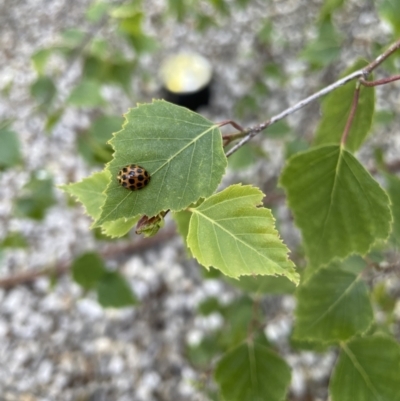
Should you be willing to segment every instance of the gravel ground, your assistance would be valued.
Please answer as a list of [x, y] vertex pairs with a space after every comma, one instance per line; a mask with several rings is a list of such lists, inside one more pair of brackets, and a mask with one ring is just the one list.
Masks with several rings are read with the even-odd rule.
[[[192, 383], [200, 378], [185, 358], [185, 347], [188, 341], [195, 342], [208, 330], [221, 324], [220, 317], [199, 318], [194, 314], [198, 303], [209, 296], [217, 296], [228, 303], [236, 293], [218, 280], [202, 280], [200, 267], [193, 261], [187, 261], [179, 238], [173, 238], [154, 248], [110, 263], [119, 266], [142, 302], [138, 307], [116, 310], [102, 309], [93, 296], [84, 294], [68, 275], [62, 276], [54, 286], [49, 277], [42, 277], [30, 284], [0, 290], [0, 401], [90, 400], [147, 401], [207, 400]], [[0, 119], [15, 119], [13, 127], [21, 137], [25, 168], [8, 170], [0, 175], [0, 239], [9, 231], [21, 231], [29, 241], [28, 249], [6, 252], [1, 263], [0, 277], [38, 269], [71, 258], [84, 251], [99, 248], [88, 228], [89, 221], [80, 208], [67, 208], [64, 195], [57, 190], [57, 202], [40, 223], [12, 217], [12, 203], [32, 171], [40, 169], [53, 174], [56, 184], [79, 180], [91, 172], [76, 154], [75, 139], [78, 130], [89, 126], [89, 115], [78, 111], [68, 111], [51, 135], [43, 134], [44, 118], [35, 113], [28, 87], [36, 77], [30, 63], [30, 56], [40, 48], [54, 43], [64, 28], [87, 26], [83, 15], [90, 1], [1, 0], [0, 8], [0, 90], [12, 82], [9, 96], [0, 96]], [[161, 51], [141, 59], [141, 68], [155, 77], [159, 63], [165, 55], [180, 49], [195, 49], [212, 60], [215, 68], [215, 94], [211, 106], [203, 113], [214, 121], [230, 118], [235, 101], [246, 94], [262, 65], [272, 57], [289, 75], [285, 88], [276, 87], [260, 106], [264, 118], [313, 92], [324, 82], [330, 83], [347, 62], [361, 55], [366, 56], [369, 42], [390, 43], [388, 27], [378, 20], [372, 5], [359, 5], [354, 0], [337, 16], [342, 32], [348, 32], [347, 48], [339, 65], [316, 79], [298, 57], [298, 52], [309, 38], [316, 35], [312, 29], [321, 1], [252, 1], [251, 6], [203, 34], [193, 31], [189, 24], [158, 25], [159, 18], [165, 9], [165, 0], [146, 1], [146, 29], [161, 42]], [[306, 394], [306, 382], [311, 379], [316, 388], [313, 399], [326, 399], [326, 376], [334, 361], [335, 354], [320, 357], [306, 352], [299, 354], [288, 354], [287, 359], [293, 369], [292, 393], [300, 397]], [[294, 302], [291, 297], [269, 297], [266, 302], [270, 318], [266, 331], [270, 340], [283, 347], [290, 332]], [[265, 140], [262, 145], [270, 151], [270, 162], [227, 179], [256, 177], [254, 183], [261, 185], [277, 174], [283, 162], [282, 150], [277, 142]], [[257, 50], [255, 34], [267, 17], [273, 20], [276, 38], [267, 55]], [[318, 106], [314, 105], [288, 119], [299, 134], [310, 132], [318, 116]], [[156, 78], [144, 85], [138, 78], [134, 83], [136, 100], [147, 101], [157, 96], [158, 84]], [[67, 92], [81, 72], [79, 64], [59, 67], [65, 69], [59, 81], [61, 94]], [[121, 114], [133, 105], [120, 92], [108, 87], [104, 94], [112, 99], [114, 112]], [[399, 139], [393, 134], [378, 139], [388, 150], [388, 158], [399, 154]], [[289, 244], [297, 242], [292, 227], [283, 226], [282, 231]], [[277, 213], [287, 218], [286, 208], [278, 208]], [[361, 155], [366, 158], [370, 155], [366, 149]]]

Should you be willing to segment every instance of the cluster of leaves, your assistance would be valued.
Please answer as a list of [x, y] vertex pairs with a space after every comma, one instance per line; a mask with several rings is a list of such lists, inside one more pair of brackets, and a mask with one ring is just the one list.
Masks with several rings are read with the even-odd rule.
[[112, 271], [107, 269], [102, 258], [97, 253], [90, 252], [77, 256], [72, 265], [72, 275], [75, 281], [86, 291], [96, 291], [98, 302], [104, 307], [110, 307], [119, 308], [133, 305], [137, 303], [136, 297], [133, 294], [129, 284], [121, 274], [117, 271]]
[[[133, 1], [120, 6], [98, 1], [88, 10], [87, 19], [98, 26], [110, 15], [120, 39], [131, 48], [130, 55], [101, 38], [91, 39], [87, 32], [74, 29], [65, 32], [60, 43], [36, 53], [32, 59], [38, 77], [31, 87], [31, 94], [37, 102], [39, 112], [47, 115], [46, 130], [51, 131], [68, 106], [96, 110], [92, 126], [77, 135], [77, 150], [89, 164], [107, 164], [105, 169], [79, 182], [61, 187], [81, 202], [94, 221], [93, 226], [112, 238], [124, 237], [140, 220], [144, 235], [154, 235], [161, 226], [165, 214], [170, 211], [191, 255], [214, 274], [218, 271], [229, 277], [227, 281], [247, 294], [226, 307], [213, 298], [200, 306], [199, 314], [219, 313], [226, 325], [204, 337], [199, 344], [188, 348], [188, 358], [200, 369], [215, 368], [215, 378], [223, 400], [283, 400], [290, 383], [290, 368], [275, 346], [267, 341], [263, 332], [265, 317], [257, 306], [264, 294], [295, 294], [297, 304], [291, 342], [293, 349], [326, 351], [335, 347], [339, 355], [332, 374], [329, 389], [332, 400], [399, 400], [400, 346], [393, 337], [394, 301], [383, 284], [370, 289], [364, 279], [369, 267], [365, 260], [384, 260], [385, 252], [400, 245], [400, 179], [388, 172], [381, 170], [386, 186], [385, 191], [355, 156], [370, 131], [374, 116], [375, 98], [374, 89], [362, 88], [357, 112], [345, 144], [340, 142], [353, 96], [354, 83], [339, 88], [322, 101], [322, 115], [313, 144], [297, 139], [287, 142], [286, 154], [288, 159], [279, 181], [286, 194], [295, 222], [302, 234], [306, 268], [298, 274], [278, 233], [272, 213], [262, 205], [263, 192], [252, 185], [233, 185], [216, 193], [227, 166], [219, 126], [197, 114], [162, 101], [141, 105], [127, 112], [121, 131], [121, 118], [107, 111], [108, 105], [102, 94], [103, 85], [115, 85], [132, 99], [130, 81], [142, 54], [156, 50], [157, 42], [143, 32], [142, 26], [144, 15], [140, 1]], [[125, 307], [137, 302], [128, 284], [119, 272], [108, 270], [99, 254], [88, 253], [77, 257], [72, 266], [73, 279], [87, 291], [95, 291], [100, 304], [106, 307]], [[345, 4], [344, 0], [327, 0], [321, 9], [316, 38], [298, 55], [314, 69], [326, 67], [339, 56], [343, 40], [333, 22], [333, 13]], [[34, 173], [14, 205], [18, 216], [41, 220], [54, 201], [51, 176], [41, 171]], [[192, 19], [198, 31], [216, 25], [215, 12], [227, 17], [232, 11], [226, 0], [212, 0], [208, 8], [200, 1], [169, 0], [169, 13], [179, 21]], [[59, 97], [56, 77], [49, 75], [50, 60], [60, 56], [68, 63], [79, 56], [83, 67], [81, 79], [64, 100]], [[121, 168], [133, 162], [142, 166], [151, 174], [150, 184], [140, 191], [130, 192], [120, 186], [115, 178]], [[22, 162], [17, 136], [6, 124], [0, 126], [0, 169], [10, 168]], [[270, 91], [263, 78], [256, 80], [252, 92], [236, 104], [237, 116], [249, 116]], [[229, 164], [234, 168], [242, 169], [264, 155], [259, 148], [250, 144], [232, 156]], [[384, 0], [379, 5], [380, 14], [399, 32], [400, 22], [395, 2]], [[27, 241], [17, 232], [12, 232], [2, 242], [1, 247], [25, 247]], [[292, 134], [288, 124], [281, 122], [267, 129], [268, 135], [284, 138]], [[264, 66], [264, 74], [282, 83], [284, 79], [278, 65], [270, 62]], [[266, 22], [258, 32], [258, 42], [268, 46], [273, 24]], [[384, 323], [374, 320], [374, 308], [382, 311], [388, 316]], [[362, 61], [357, 61], [344, 75], [362, 67]], [[244, 7], [249, 0], [236, 0], [235, 7]]]

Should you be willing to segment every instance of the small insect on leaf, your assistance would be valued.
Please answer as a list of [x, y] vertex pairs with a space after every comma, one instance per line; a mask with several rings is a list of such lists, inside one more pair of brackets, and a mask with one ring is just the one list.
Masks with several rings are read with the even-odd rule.
[[150, 176], [146, 170], [142, 167], [136, 164], [132, 164], [124, 167], [119, 171], [117, 178], [120, 185], [129, 190], [134, 191], [142, 189], [147, 186], [150, 180]]

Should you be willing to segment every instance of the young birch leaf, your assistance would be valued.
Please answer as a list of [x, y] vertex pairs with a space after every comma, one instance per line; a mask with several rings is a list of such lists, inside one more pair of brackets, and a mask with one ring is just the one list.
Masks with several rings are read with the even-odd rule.
[[71, 267], [73, 279], [85, 289], [89, 290], [96, 286], [100, 280], [107, 272], [103, 259], [96, 253], [92, 252], [89, 252], [82, 255], [75, 259]]
[[400, 178], [394, 175], [386, 174], [385, 177], [387, 185], [387, 190], [391, 201], [391, 205], [393, 217], [393, 228], [391, 236], [391, 240], [395, 245], [400, 246]]
[[333, 145], [320, 147], [295, 155], [290, 159], [281, 176], [280, 184], [285, 188], [289, 205], [293, 212], [296, 223], [302, 232], [306, 253], [312, 266], [324, 265], [336, 257], [342, 259], [352, 253], [365, 254], [377, 239], [386, 239], [390, 233], [391, 221], [390, 203], [387, 195], [384, 191], [352, 154], [340, 146]]
[[[101, 207], [105, 200], [105, 196], [103, 192], [107, 186], [109, 179], [109, 172], [105, 170], [104, 171], [95, 173], [79, 182], [60, 186], [58, 187], [71, 195], [76, 197], [84, 206], [87, 214], [95, 220], [99, 219], [101, 212]], [[108, 221], [101, 225], [103, 233], [111, 237], [120, 237], [126, 234], [136, 223], [141, 216], [137, 215], [127, 219], [122, 218], [114, 221]]]
[[326, 342], [337, 342], [346, 340], [355, 335], [366, 331], [372, 322], [373, 314], [367, 288], [364, 282], [355, 274], [338, 269], [335, 264], [334, 266], [318, 270], [309, 280], [299, 287], [297, 294], [296, 322], [294, 336], [296, 340], [302, 340]]
[[342, 350], [335, 368], [330, 384], [329, 390], [333, 401], [400, 401], [400, 346], [393, 338], [377, 335], [375, 336], [354, 339], [349, 344], [342, 344]]
[[242, 186], [238, 184], [229, 187], [205, 200], [199, 207], [190, 209], [192, 213], [187, 241], [193, 255], [201, 264], [207, 268], [211, 266], [222, 271], [225, 275], [236, 278], [242, 275], [284, 275], [296, 284], [299, 282], [299, 276], [294, 269], [294, 264], [287, 258], [288, 249], [282, 242], [275, 227], [275, 221], [270, 210], [261, 207], [264, 195], [260, 190], [251, 186]]
[[131, 289], [129, 284], [121, 274], [117, 272], [107, 272], [100, 280], [97, 285], [97, 290], [98, 302], [104, 307], [109, 307], [120, 308], [129, 306], [133, 305], [137, 303], [137, 299], [133, 293]]
[[60, 185], [59, 188], [78, 199], [82, 203], [86, 210], [86, 213], [95, 220], [99, 218], [101, 211], [101, 207], [105, 200], [105, 196], [103, 193], [110, 179], [109, 174], [106, 170], [101, 172], [97, 172], [79, 182], [66, 185]]
[[215, 373], [215, 379], [219, 386], [224, 400], [235, 401], [282, 401], [284, 398], [290, 383], [290, 369], [286, 363], [277, 355], [271, 350], [265, 346], [254, 342], [245, 342], [224, 355], [217, 365]]
[[295, 291], [296, 287], [294, 283], [290, 281], [284, 276], [241, 276], [238, 281], [237, 279], [226, 278], [227, 282], [233, 286], [239, 288], [243, 291], [257, 295], [262, 294], [291, 294]]
[[[152, 216], [169, 209], [173, 211], [181, 210], [202, 197], [208, 197], [216, 190], [225, 171], [227, 161], [223, 150], [221, 135], [218, 127], [201, 116], [184, 108], [162, 101], [154, 101], [153, 103], [140, 105], [127, 113], [123, 129], [115, 134], [110, 142], [115, 151], [113, 159], [107, 168], [112, 177], [106, 191], [106, 199], [98, 224], [123, 217], [128, 218], [138, 214]], [[132, 163], [140, 165], [147, 170], [151, 177], [150, 183], [144, 188], [138, 191], [130, 191], [119, 185], [116, 178], [119, 170], [124, 166]]]
[[17, 134], [13, 131], [9, 130], [6, 128], [0, 128], [0, 171], [3, 169], [8, 168], [20, 162], [21, 158], [20, 145]]
[[[322, 103], [322, 117], [316, 131], [314, 144], [318, 145], [334, 143], [339, 145], [351, 108], [355, 87], [355, 82], [350, 82], [345, 85], [338, 88], [325, 97]], [[375, 91], [373, 87], [372, 88], [361, 86], [360, 90], [358, 106], [348, 136], [345, 147], [353, 152], [359, 148], [365, 139], [371, 127], [374, 113], [375, 99]], [[358, 60], [353, 66], [346, 70], [342, 76], [345, 76], [364, 67], [367, 64], [362, 60]]]

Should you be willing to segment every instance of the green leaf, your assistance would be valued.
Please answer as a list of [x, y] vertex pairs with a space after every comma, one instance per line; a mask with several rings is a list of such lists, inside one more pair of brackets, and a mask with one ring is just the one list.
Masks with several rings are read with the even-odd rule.
[[[95, 173], [79, 182], [66, 185], [60, 185], [59, 188], [78, 199], [82, 203], [86, 210], [86, 213], [95, 220], [100, 216], [101, 211], [101, 207], [105, 199], [104, 191], [109, 180], [109, 173], [105, 169], [104, 171]], [[136, 224], [140, 217], [139, 215], [126, 219], [122, 218], [114, 221], [108, 221], [101, 225], [102, 231], [105, 235], [112, 237], [119, 237], [123, 236], [132, 229], [132, 227]]]
[[73, 279], [86, 290], [89, 290], [95, 287], [103, 276], [108, 272], [101, 257], [97, 253], [89, 252], [82, 255], [75, 259], [71, 267]]
[[286, 190], [289, 205], [293, 212], [296, 223], [302, 232], [306, 253], [312, 265], [317, 266], [326, 264], [334, 258], [343, 258], [352, 253], [365, 254], [377, 240], [387, 238], [390, 232], [391, 224], [390, 202], [386, 193], [351, 153], [339, 146], [333, 145], [320, 147], [295, 155], [290, 159], [281, 176], [280, 183]]
[[26, 217], [38, 220], [40, 220], [44, 218], [46, 210], [55, 203], [53, 191], [53, 181], [46, 171], [41, 170], [32, 174], [30, 181], [24, 186], [19, 197], [17, 198], [14, 206], [16, 215], [22, 217]]
[[45, 71], [46, 64], [49, 57], [54, 50], [55, 49], [48, 48], [46, 49], [42, 49], [33, 54], [31, 58], [33, 65], [35, 69], [39, 75], [43, 75]]
[[391, 24], [395, 35], [400, 35], [400, 3], [395, 0], [383, 0], [380, 4], [378, 10], [380, 16]]
[[175, 17], [179, 22], [183, 22], [185, 16], [187, 12], [187, 5], [185, 4], [185, 0], [168, 0], [168, 10], [171, 14], [175, 16]]
[[270, 210], [261, 207], [263, 194], [259, 189], [249, 186], [233, 185], [205, 200], [199, 207], [190, 209], [193, 213], [190, 223], [187, 241], [194, 257], [205, 267], [213, 267], [222, 271], [225, 275], [236, 278], [242, 275], [284, 275], [296, 284], [299, 280], [299, 275], [295, 272], [293, 263], [287, 258], [288, 249], [282, 242], [275, 228], [275, 221]]
[[340, 269], [335, 265], [331, 267], [320, 269], [306, 282], [300, 285], [297, 294], [296, 322], [294, 332], [294, 338], [301, 340], [328, 342], [339, 342], [366, 331], [373, 321], [373, 313], [368, 293], [368, 289], [364, 282], [355, 274]]
[[290, 127], [286, 121], [282, 120], [281, 120], [276, 123], [267, 128], [269, 129], [264, 131], [265, 135], [269, 137], [270, 138], [281, 138], [287, 134], [291, 131]]
[[[227, 162], [222, 146], [221, 134], [218, 127], [201, 116], [186, 109], [163, 101], [155, 101], [151, 104], [141, 105], [127, 113], [125, 123], [122, 130], [115, 134], [110, 142], [115, 150], [114, 157], [107, 169], [112, 177], [106, 191], [106, 200], [98, 224], [123, 217], [128, 218], [140, 214], [152, 216], [167, 210], [177, 211], [185, 208], [202, 197], [208, 197], [216, 190], [225, 171]], [[129, 191], [119, 185], [116, 179], [119, 170], [124, 166], [133, 163], [138, 164], [149, 172], [151, 180], [147, 187], [139, 191]]]
[[109, 180], [109, 174], [105, 169], [104, 171], [95, 173], [79, 182], [66, 185], [61, 185], [58, 187], [71, 195], [76, 197], [84, 206], [87, 214], [95, 220], [100, 216], [102, 203], [103, 204], [106, 196], [103, 193]]
[[234, 401], [282, 401], [287, 391], [290, 381], [290, 369], [284, 361], [270, 349], [255, 342], [250, 341], [240, 345], [224, 355], [217, 365], [215, 373], [215, 379], [220, 387], [222, 395], [225, 400]]
[[127, 234], [136, 224], [139, 220], [140, 216], [136, 216], [125, 220], [124, 218], [113, 221], [109, 221], [104, 223], [101, 227], [102, 229], [102, 233], [110, 237], [114, 238], [118, 238], [123, 236]]
[[38, 102], [40, 106], [45, 106], [51, 103], [57, 91], [55, 85], [53, 81], [50, 77], [44, 76], [40, 76], [32, 85], [30, 89], [31, 94], [34, 99]]
[[[356, 84], [354, 82], [350, 82], [345, 85], [338, 88], [327, 96], [322, 103], [322, 118], [316, 131], [314, 144], [317, 145], [334, 143], [339, 144], [350, 112]], [[357, 150], [364, 141], [371, 127], [374, 113], [375, 101], [375, 89], [361, 86], [360, 90], [358, 106], [349, 132], [345, 147], [353, 152]], [[344, 72], [342, 76], [345, 76], [364, 67], [367, 64], [362, 60], [358, 60], [355, 64]]]
[[247, 292], [255, 294], [292, 294], [295, 290], [296, 286], [293, 282], [289, 281], [289, 279], [283, 276], [242, 276], [238, 280], [227, 278], [226, 279], [230, 284]]
[[83, 80], [73, 89], [67, 101], [68, 104], [78, 107], [94, 107], [103, 105], [104, 101], [100, 93], [100, 85], [98, 82], [90, 80]]
[[335, 368], [330, 384], [329, 390], [333, 401], [400, 401], [400, 382], [399, 378], [400, 366], [400, 346], [393, 338], [376, 335], [369, 337], [355, 339], [347, 344], [342, 344], [342, 350]]
[[319, 19], [323, 21], [330, 17], [330, 16], [334, 11], [343, 6], [344, 0], [325, 0], [321, 8], [320, 13]]
[[95, 22], [99, 22], [103, 16], [107, 13], [111, 6], [109, 3], [101, 1], [97, 1], [92, 4], [86, 12], [86, 17], [88, 21]]
[[249, 166], [255, 163], [257, 159], [254, 151], [250, 143], [249, 146], [243, 146], [237, 151], [229, 157], [228, 162], [231, 169], [236, 171], [240, 171]]
[[391, 204], [391, 208], [393, 216], [393, 228], [391, 236], [391, 240], [395, 245], [400, 246], [400, 178], [396, 176], [389, 174], [385, 174], [385, 178], [387, 183], [387, 188], [388, 194], [390, 198]]
[[294, 139], [290, 141], [285, 143], [285, 158], [287, 159], [296, 154], [297, 153], [304, 151], [310, 148], [309, 142], [302, 138], [294, 138]]
[[136, 304], [137, 300], [132, 291], [129, 285], [122, 275], [117, 272], [107, 272], [102, 278], [99, 282], [97, 288], [98, 302], [104, 307], [111, 307], [118, 308], [130, 306]]
[[19, 232], [16, 232], [12, 231], [14, 232], [9, 232], [8, 234], [3, 240], [0, 244], [2, 248], [25, 248], [29, 245], [28, 244], [24, 236]]
[[342, 40], [342, 36], [337, 33], [331, 21], [328, 19], [323, 21], [320, 27], [318, 36], [315, 40], [308, 43], [301, 53], [301, 57], [313, 65], [319, 67], [328, 65], [339, 57], [341, 49]]
[[73, 51], [81, 45], [85, 39], [86, 34], [84, 31], [74, 28], [70, 28], [62, 32], [62, 45], [68, 48], [73, 50]]
[[21, 159], [20, 149], [20, 145], [17, 134], [13, 131], [3, 127], [0, 131], [0, 170], [11, 167], [19, 163]]
[[178, 212], [174, 212], [172, 216], [176, 223], [178, 232], [181, 236], [182, 237], [189, 257], [192, 257], [191, 252], [187, 244], [187, 237], [189, 230], [189, 225], [192, 214], [189, 210], [185, 210]]
[[118, 116], [101, 116], [94, 122], [88, 131], [79, 135], [77, 140], [78, 144], [78, 149], [87, 162], [92, 164], [101, 163], [105, 163], [111, 160], [112, 156], [112, 148], [106, 142], [112, 137], [112, 133], [117, 131], [120, 129], [122, 122], [122, 118]]

